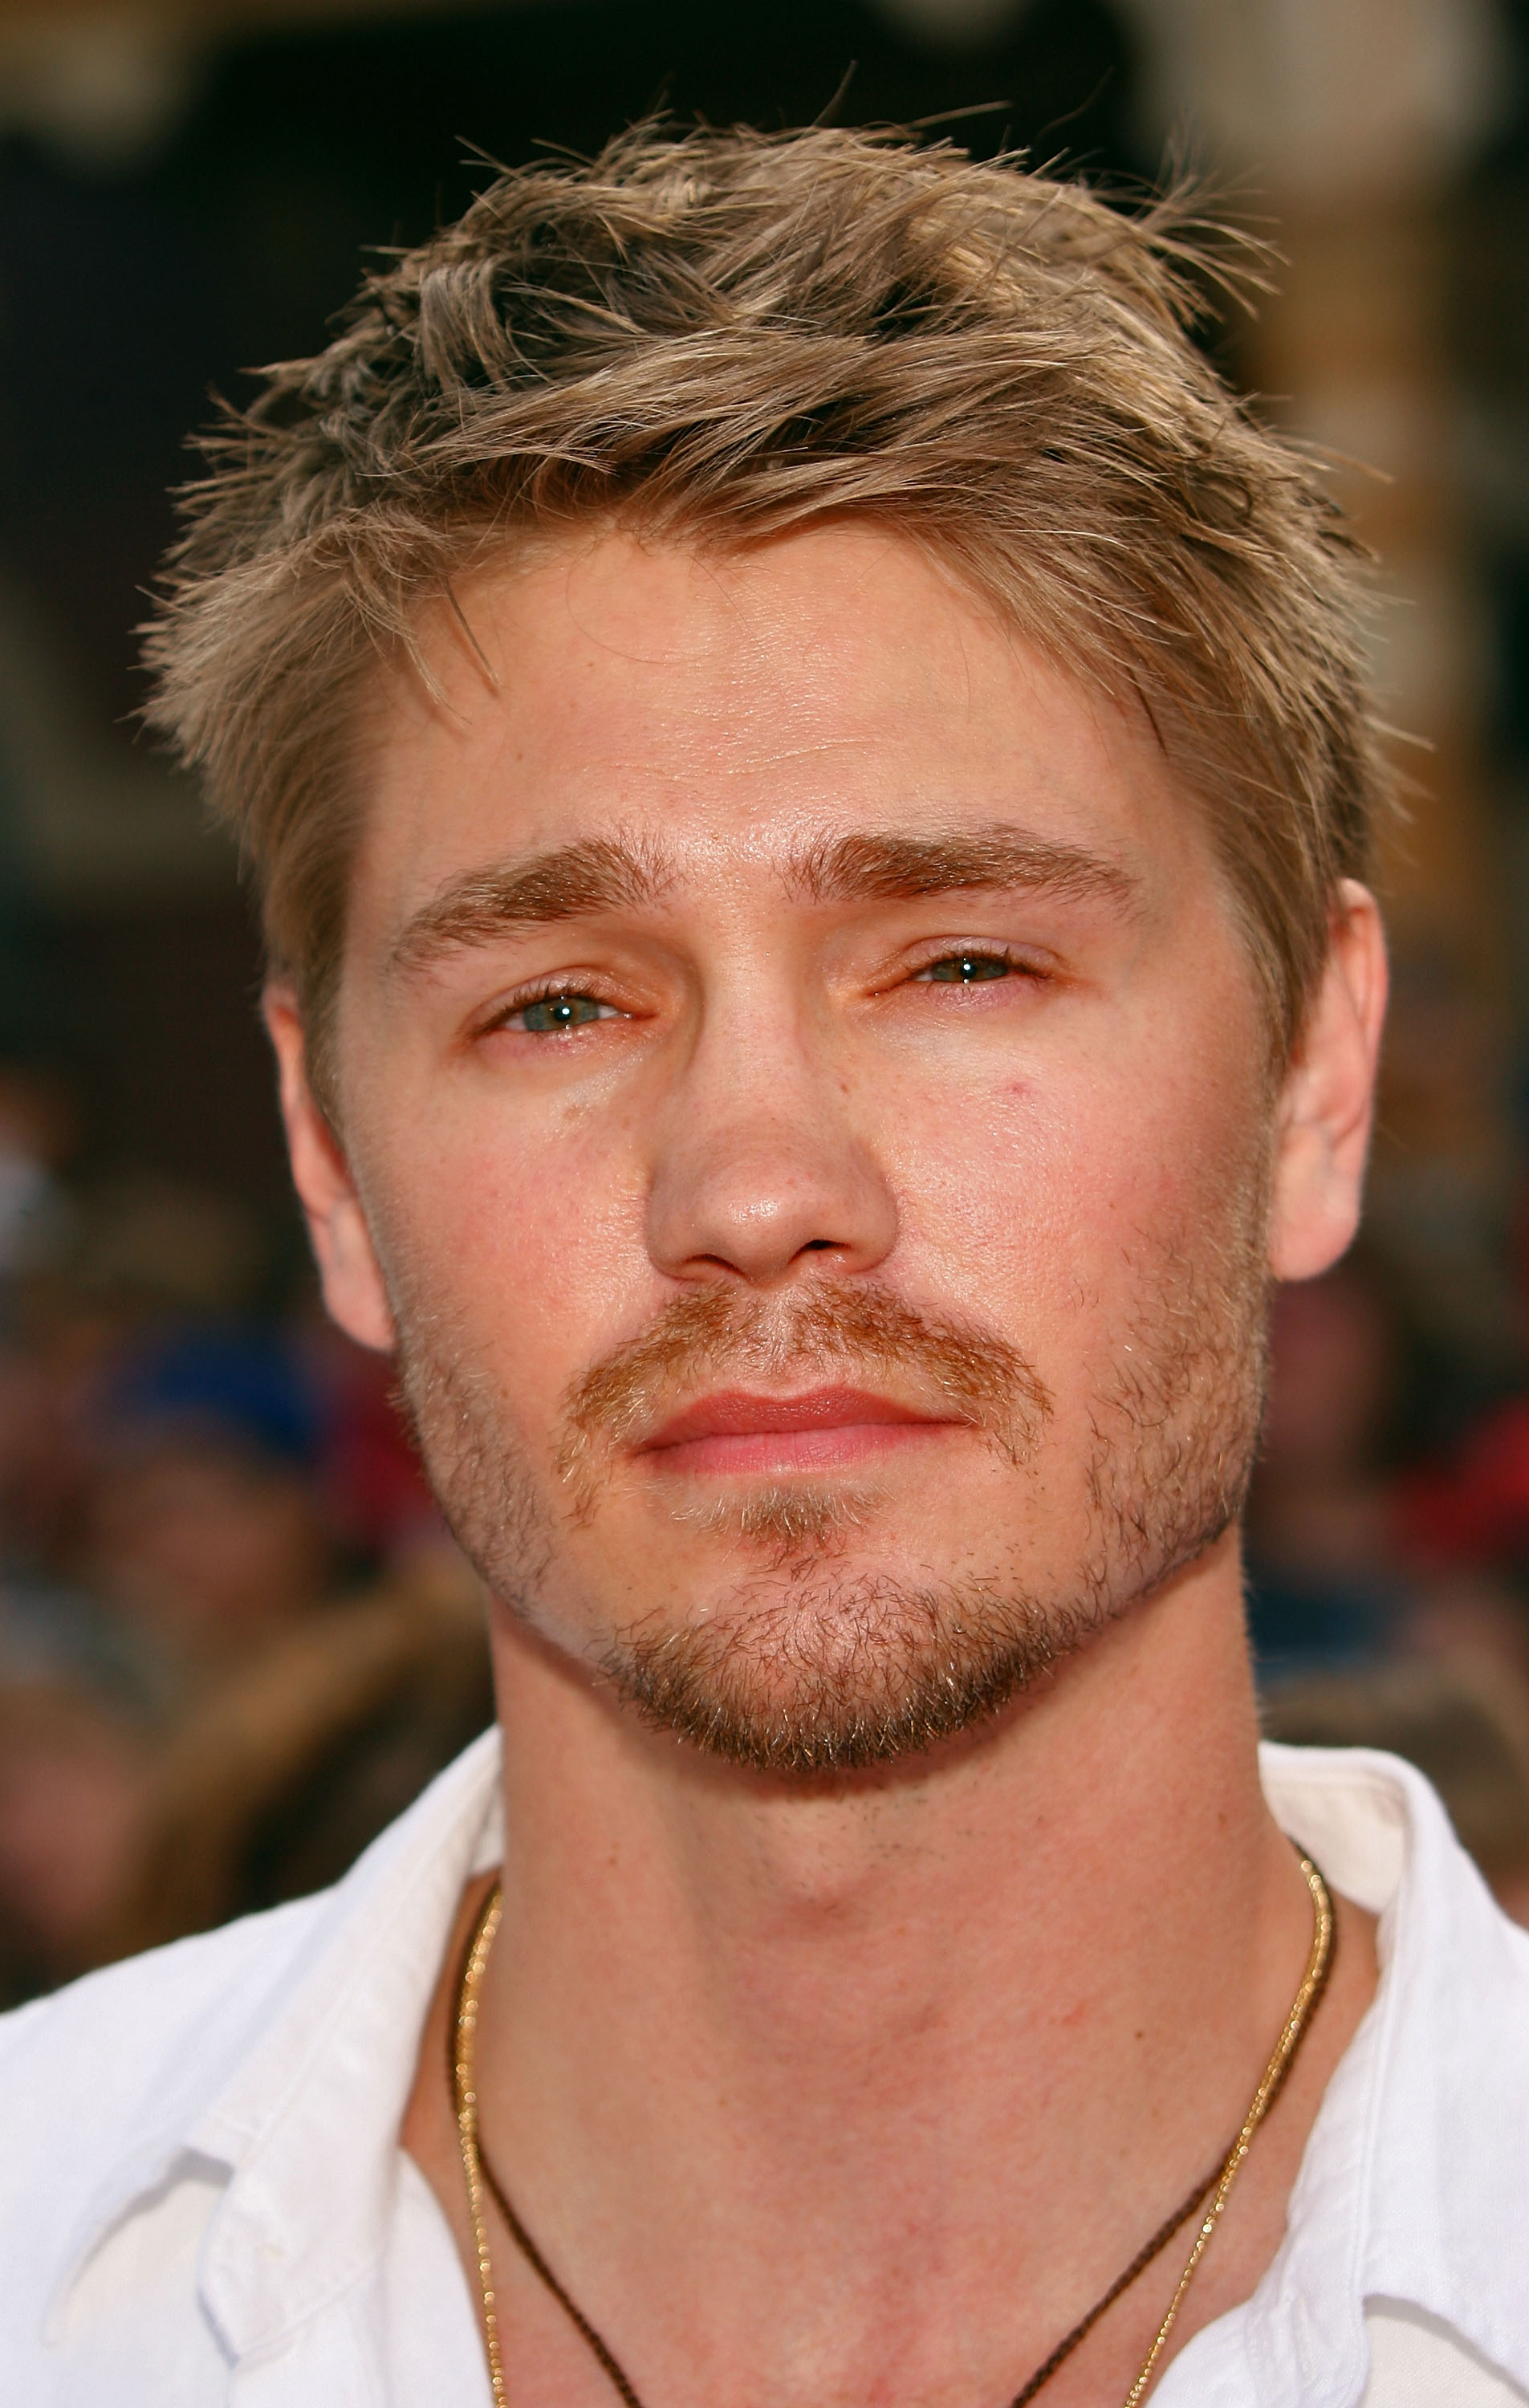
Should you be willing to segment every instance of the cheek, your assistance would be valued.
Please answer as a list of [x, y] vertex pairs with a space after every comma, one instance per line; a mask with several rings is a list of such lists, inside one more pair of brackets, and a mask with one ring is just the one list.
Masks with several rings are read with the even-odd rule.
[[1224, 1258], [1228, 1238], [1248, 1227], [1263, 1144], [1263, 1116], [1247, 1075], [1247, 1049], [1204, 1031], [1163, 1030], [1161, 1045], [1134, 1049], [1128, 1059], [1089, 1058], [943, 1096], [936, 1115], [913, 1093], [889, 1097], [888, 1127], [895, 1129], [904, 1226], [912, 1252], [929, 1263], [931, 1286], [1039, 1354], [1046, 1377], [1065, 1388], [1075, 1362], [1080, 1373], [1096, 1348], [1111, 1352], [1169, 1259]]
[[629, 1294], [646, 1295], [642, 1244], [643, 1182], [631, 1131], [607, 1117], [476, 1111], [455, 1122], [440, 1115], [424, 1143], [397, 1132], [379, 1149], [389, 1174], [367, 1184], [367, 1213], [379, 1234], [390, 1290], [405, 1327], [425, 1311], [456, 1333], [466, 1349], [493, 1367], [495, 1381], [511, 1403], [525, 1396], [543, 1420], [547, 1404], [612, 1336]]

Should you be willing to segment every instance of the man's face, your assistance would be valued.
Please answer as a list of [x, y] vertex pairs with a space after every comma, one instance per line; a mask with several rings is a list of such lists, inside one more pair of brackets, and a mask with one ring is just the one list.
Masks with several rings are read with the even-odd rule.
[[545, 552], [473, 582], [424, 632], [440, 701], [400, 674], [373, 725], [336, 1042], [345, 1146], [381, 1283], [364, 1335], [385, 1339], [384, 1291], [432, 1477], [459, 1534], [501, 1600], [655, 1718], [743, 1760], [809, 1771], [922, 1747], [993, 1707], [1216, 1538], [1240, 1500], [1259, 1409], [1268, 1104], [1257, 991], [1207, 835], [1141, 715], [1086, 691], [1002, 629], [908, 543], [840, 525], [721, 559], [603, 536]]

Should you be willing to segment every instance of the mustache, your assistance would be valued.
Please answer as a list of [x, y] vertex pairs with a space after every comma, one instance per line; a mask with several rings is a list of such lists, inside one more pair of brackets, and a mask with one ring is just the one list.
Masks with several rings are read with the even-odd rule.
[[564, 1437], [556, 1460], [560, 1473], [575, 1481], [599, 1454], [616, 1451], [643, 1434], [679, 1393], [697, 1391], [702, 1382], [736, 1372], [773, 1382], [796, 1369], [855, 1367], [883, 1375], [907, 1375], [949, 1416], [982, 1432], [1015, 1463], [1032, 1451], [1052, 1412], [1051, 1395], [1029, 1358], [999, 1334], [961, 1318], [922, 1312], [883, 1287], [822, 1279], [787, 1293], [765, 1294], [721, 1281], [671, 1299], [648, 1327], [598, 1360], [571, 1385], [564, 1404]]

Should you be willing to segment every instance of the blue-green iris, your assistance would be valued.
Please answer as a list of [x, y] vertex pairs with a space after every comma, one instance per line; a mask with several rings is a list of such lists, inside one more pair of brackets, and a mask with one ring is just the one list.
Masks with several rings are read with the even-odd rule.
[[599, 1017], [601, 1007], [593, 997], [579, 995], [552, 995], [524, 1005], [519, 1015], [524, 1029], [530, 1034], [561, 1033], [591, 1023]]

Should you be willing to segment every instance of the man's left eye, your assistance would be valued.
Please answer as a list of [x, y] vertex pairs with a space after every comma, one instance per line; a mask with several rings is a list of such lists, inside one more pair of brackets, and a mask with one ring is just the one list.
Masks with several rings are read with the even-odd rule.
[[558, 993], [535, 998], [508, 1012], [499, 1025], [518, 1031], [536, 1035], [566, 1033], [601, 1019], [616, 1016], [611, 1007], [584, 993]]
[[1004, 978], [1012, 974], [1016, 966], [1007, 954], [968, 952], [941, 957], [914, 975], [920, 981], [965, 984]]

